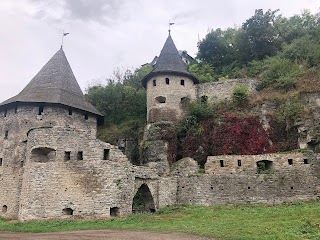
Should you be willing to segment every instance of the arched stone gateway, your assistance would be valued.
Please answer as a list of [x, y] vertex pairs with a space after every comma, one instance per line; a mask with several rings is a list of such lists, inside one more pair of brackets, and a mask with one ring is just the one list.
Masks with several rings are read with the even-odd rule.
[[133, 199], [132, 208], [132, 213], [150, 213], [155, 212], [155, 206], [153, 197], [147, 184], [142, 184], [135, 195]]

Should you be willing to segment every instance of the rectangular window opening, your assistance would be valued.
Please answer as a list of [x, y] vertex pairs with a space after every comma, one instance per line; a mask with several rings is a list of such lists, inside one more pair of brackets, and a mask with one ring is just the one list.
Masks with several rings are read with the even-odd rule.
[[67, 161], [71, 159], [71, 152], [69, 151], [65, 151], [65, 153], [64, 160]]
[[39, 108], [38, 115], [42, 115], [42, 114], [44, 111], [44, 106], [39, 106]]
[[180, 83], [183, 87], [185, 85], [185, 81], [182, 79], [181, 78]]
[[309, 159], [304, 159], [304, 164], [309, 164]]
[[241, 166], [242, 162], [241, 164], [241, 160], [238, 160], [238, 166]]
[[68, 112], [69, 115], [72, 115], [72, 109], [69, 109]]
[[83, 160], [83, 152], [82, 151], [78, 151], [77, 156], [77, 160]]
[[17, 113], [18, 107], [16, 105], [15, 109], [15, 113]]
[[88, 120], [88, 114], [85, 114], [85, 120]]
[[4, 117], [7, 117], [7, 110], [5, 110], [4, 113]]
[[103, 161], [104, 160], [109, 160], [110, 150], [111, 149], [104, 149]]
[[5, 134], [4, 139], [7, 139], [8, 137], [8, 131], [5, 131]]
[[224, 160], [220, 160], [220, 167], [224, 167]]
[[3, 160], [4, 159], [0, 158], [0, 166], [2, 166], [3, 162]]
[[164, 79], [166, 80], [166, 84], [169, 85], [169, 78]]
[[156, 80], [154, 78], [153, 82], [153, 86], [156, 86]]
[[293, 164], [293, 159], [288, 159], [288, 164], [291, 165]]

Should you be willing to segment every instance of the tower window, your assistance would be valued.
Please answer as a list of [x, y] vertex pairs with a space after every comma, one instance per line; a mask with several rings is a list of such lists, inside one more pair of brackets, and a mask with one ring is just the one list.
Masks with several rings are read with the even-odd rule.
[[71, 152], [69, 151], [65, 151], [65, 153], [64, 160], [67, 161], [71, 159]]
[[7, 139], [8, 137], [8, 131], [5, 131], [5, 134], [4, 139]]
[[156, 86], [156, 79], [154, 79], [153, 82], [153, 86]]
[[170, 78], [166, 78], [165, 80], [167, 85], [169, 85], [170, 80], [168, 79]]
[[241, 166], [242, 165], [241, 160], [238, 160], [238, 166]]
[[104, 160], [108, 160], [109, 158], [110, 153], [110, 149], [104, 149], [103, 161]]
[[3, 160], [4, 159], [0, 158], [0, 166], [2, 166], [3, 162]]
[[8, 116], [7, 115], [7, 110], [5, 110], [4, 113], [4, 117]]
[[16, 105], [15, 109], [15, 113], [17, 113], [18, 107]]
[[39, 108], [38, 115], [42, 115], [42, 114], [44, 110], [44, 106], [39, 106]]
[[83, 160], [83, 152], [82, 151], [78, 151], [77, 156], [77, 160]]
[[86, 119], [84, 120], [88, 120], [88, 114], [85, 114], [84, 118]]
[[185, 84], [185, 80], [181, 79], [180, 82], [180, 83], [183, 87]]
[[288, 159], [288, 164], [291, 165], [293, 164], [293, 159]]
[[162, 96], [159, 96], [155, 98], [155, 99], [157, 103], [166, 103], [166, 98]]
[[220, 160], [220, 167], [224, 167], [224, 161], [222, 160]]
[[309, 164], [309, 160], [308, 159], [304, 159], [304, 164]]
[[72, 115], [72, 110], [73, 109], [69, 108], [68, 113], [70, 115]]

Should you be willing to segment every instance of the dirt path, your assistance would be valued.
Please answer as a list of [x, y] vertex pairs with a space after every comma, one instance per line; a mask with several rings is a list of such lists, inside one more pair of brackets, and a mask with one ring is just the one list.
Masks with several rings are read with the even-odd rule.
[[0, 240], [208, 240], [211, 238], [206, 238], [188, 234], [180, 233], [162, 233], [148, 232], [138, 231], [116, 230], [91, 230], [89, 231], [75, 231], [69, 232], [47, 233], [18, 233], [4, 232], [0, 232]]

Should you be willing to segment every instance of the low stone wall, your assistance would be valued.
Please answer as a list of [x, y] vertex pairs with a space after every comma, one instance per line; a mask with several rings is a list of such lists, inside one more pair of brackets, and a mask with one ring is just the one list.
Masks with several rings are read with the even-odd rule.
[[232, 98], [232, 93], [235, 86], [239, 85], [243, 85], [247, 86], [250, 91], [254, 92], [255, 90], [256, 80], [252, 79], [227, 79], [229, 80], [224, 80], [216, 82], [212, 82], [204, 83], [196, 85], [196, 88], [197, 98], [199, 98], [202, 96], [207, 96], [208, 98], [208, 102], [212, 103], [221, 101], [226, 100], [231, 100]]
[[257, 163], [261, 161], [266, 161], [270, 162], [270, 171], [274, 171], [276, 170], [283, 171], [297, 169], [302, 168], [302, 169], [310, 167], [313, 160], [314, 156], [309, 154], [295, 153], [288, 154], [273, 154], [251, 155], [233, 155], [213, 156], [209, 156], [205, 165], [205, 172], [209, 174], [223, 174], [242, 173], [240, 172], [254, 174], [258, 172]]

